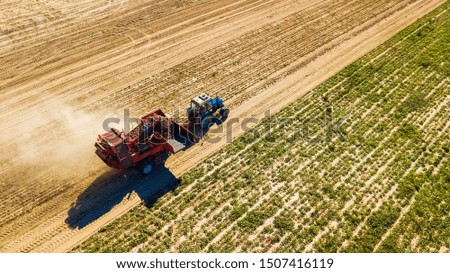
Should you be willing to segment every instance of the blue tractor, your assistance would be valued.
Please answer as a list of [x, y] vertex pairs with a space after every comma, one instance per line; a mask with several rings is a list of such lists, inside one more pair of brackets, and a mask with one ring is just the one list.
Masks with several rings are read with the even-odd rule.
[[[203, 93], [196, 97], [191, 100], [191, 104], [187, 111], [187, 115], [189, 119], [190, 123], [200, 125], [202, 129], [206, 129], [213, 125], [214, 123], [219, 124], [227, 118], [229, 114], [229, 109], [224, 106], [222, 99], [218, 97], [212, 98], [207, 95]], [[217, 110], [220, 112], [217, 114]]]

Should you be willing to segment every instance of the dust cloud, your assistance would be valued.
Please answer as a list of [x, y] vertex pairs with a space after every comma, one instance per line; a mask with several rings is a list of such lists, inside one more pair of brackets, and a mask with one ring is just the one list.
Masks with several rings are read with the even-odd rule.
[[[104, 115], [78, 110], [58, 99], [53, 97], [42, 100], [35, 108], [15, 111], [13, 117], [1, 122], [2, 129], [0, 135], [0, 142], [9, 144], [0, 148], [1, 164], [8, 165], [8, 174], [13, 176], [16, 171], [27, 169], [31, 172], [49, 172], [49, 175], [62, 179], [73, 178], [81, 175], [86, 171], [92, 171], [93, 167], [103, 164], [94, 152], [94, 143], [98, 134], [103, 132], [102, 123], [105, 118]], [[34, 175], [30, 174], [31, 180]]]

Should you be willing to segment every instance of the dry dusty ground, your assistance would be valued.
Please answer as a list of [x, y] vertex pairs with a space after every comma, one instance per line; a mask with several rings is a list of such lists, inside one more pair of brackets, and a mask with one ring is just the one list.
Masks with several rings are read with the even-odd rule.
[[147, 197], [155, 195], [163, 186], [210, 154], [226, 144], [226, 140], [241, 134], [244, 130], [236, 124], [225, 125], [228, 129], [218, 134], [223, 139], [216, 143], [203, 143], [170, 158], [165, 169], [146, 178], [132, 172], [125, 178], [108, 169], [93, 153], [93, 143], [104, 118], [118, 115], [127, 107], [136, 116], [159, 107], [168, 112], [185, 107], [190, 98], [202, 91], [222, 96], [232, 109], [230, 121], [234, 118], [262, 117], [267, 109], [274, 113], [315, 86], [445, 1], [440, 0], [352, 1], [306, 0], [294, 1], [149, 1], [97, 1], [87, 0], [80, 2], [58, 1], [3, 1], [0, 5], [0, 99], [2, 107], [0, 118], [1, 159], [0, 164], [0, 249], [4, 252], [45, 252], [66, 251]]

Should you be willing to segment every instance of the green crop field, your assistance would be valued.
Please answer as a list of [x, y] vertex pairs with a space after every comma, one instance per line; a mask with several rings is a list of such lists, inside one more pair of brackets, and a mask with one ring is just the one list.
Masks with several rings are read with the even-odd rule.
[[182, 176], [180, 187], [158, 199], [151, 207], [140, 205], [108, 225], [72, 251], [79, 252], [320, 252], [450, 252], [450, 96], [449, 88], [450, 64], [450, 2], [443, 5], [319, 86], [307, 95], [260, 124]]

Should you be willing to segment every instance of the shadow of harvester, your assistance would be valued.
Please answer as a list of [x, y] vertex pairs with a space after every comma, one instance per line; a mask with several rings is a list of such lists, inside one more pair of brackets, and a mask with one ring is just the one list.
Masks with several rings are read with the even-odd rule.
[[168, 192], [174, 190], [179, 186], [180, 182], [165, 166], [161, 165], [153, 170], [148, 176], [144, 176], [135, 170], [128, 171], [126, 179], [123, 175], [118, 174], [115, 170], [110, 170], [99, 177], [82, 193], [78, 197], [76, 201], [68, 211], [68, 215], [65, 221], [72, 229], [76, 228], [81, 229], [98, 219], [110, 211], [115, 206], [121, 202], [128, 200], [133, 192], [137, 194], [144, 202], [147, 207], [151, 207], [157, 200]]

